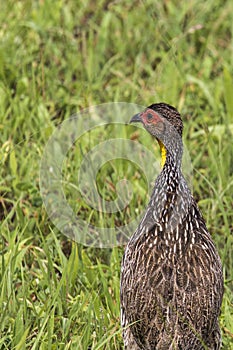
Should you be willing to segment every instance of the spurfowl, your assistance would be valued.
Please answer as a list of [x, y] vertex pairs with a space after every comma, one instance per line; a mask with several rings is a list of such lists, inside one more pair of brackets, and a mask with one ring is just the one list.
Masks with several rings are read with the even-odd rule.
[[203, 350], [208, 349], [215, 350], [220, 349], [221, 338], [218, 320], [223, 294], [223, 285], [222, 268], [220, 259], [201, 213], [181, 172], [182, 150], [182, 133], [183, 125], [179, 112], [173, 107], [164, 103], [158, 103], [147, 107], [143, 112], [133, 116], [130, 122], [141, 122], [146, 130], [158, 140], [161, 149], [162, 159], [162, 170], [156, 180], [149, 204], [141, 221], [136, 231], [130, 239], [125, 251], [122, 263], [121, 282], [121, 313], [125, 350], [137, 350], [141, 349], [150, 350]]

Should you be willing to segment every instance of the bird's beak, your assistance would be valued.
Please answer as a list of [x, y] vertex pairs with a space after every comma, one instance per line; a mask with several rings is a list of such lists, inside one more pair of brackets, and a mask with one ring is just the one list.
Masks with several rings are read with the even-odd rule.
[[141, 113], [137, 113], [139, 114], [136, 114], [131, 118], [130, 123], [138, 122], [142, 122], [141, 115]]

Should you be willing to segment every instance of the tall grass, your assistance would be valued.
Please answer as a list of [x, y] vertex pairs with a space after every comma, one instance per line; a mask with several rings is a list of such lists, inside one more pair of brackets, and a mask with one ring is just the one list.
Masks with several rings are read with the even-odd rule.
[[[0, 2], [0, 152], [1, 156], [0, 181], [1, 250], [0, 301], [0, 349], [122, 349], [119, 315], [119, 281], [120, 265], [123, 248], [101, 249], [86, 247], [69, 240], [58, 231], [48, 217], [42, 202], [39, 189], [39, 166], [45, 145], [55, 128], [66, 118], [88, 106], [108, 102], [124, 101], [145, 105], [155, 102], [165, 101], [174, 105], [182, 112], [185, 126], [184, 139], [189, 151], [194, 169], [193, 191], [206, 220], [220, 254], [224, 266], [225, 290], [221, 318], [223, 349], [233, 349], [233, 225], [233, 207], [232, 203], [233, 185], [233, 150], [232, 143], [233, 121], [233, 10], [232, 1], [209, 0], [205, 2], [197, 0], [187, 2], [171, 1], [103, 1], [53, 2], [49, 0], [34, 2], [26, 0], [15, 2], [11, 0]], [[142, 211], [148, 197], [145, 179], [138, 169], [123, 160], [117, 160], [104, 165], [98, 176], [98, 185], [103, 196], [112, 199], [115, 195], [114, 184], [123, 176], [133, 183], [134, 195], [128, 213], [130, 219], [136, 207]], [[80, 165], [80, 145], [85, 152], [90, 145], [84, 137], [74, 151], [74, 156], [70, 153], [67, 157], [64, 174], [68, 183], [75, 183], [75, 173]], [[78, 205], [75, 197], [67, 186], [67, 195], [73, 207], [80, 205], [83, 215], [112, 226], [112, 217], [101, 217], [81, 200]], [[151, 138], [131, 127], [128, 136], [145, 143], [153, 150], [155, 146], [151, 144]], [[107, 131], [100, 130], [100, 134], [108, 138]], [[123, 224], [127, 218], [119, 216]]]

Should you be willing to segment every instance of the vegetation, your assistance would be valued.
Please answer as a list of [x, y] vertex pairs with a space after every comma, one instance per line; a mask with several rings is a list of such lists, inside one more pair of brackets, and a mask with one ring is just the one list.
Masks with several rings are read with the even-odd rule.
[[[1, 162], [0, 179], [1, 253], [0, 294], [0, 349], [93, 349], [122, 349], [119, 298], [119, 276], [123, 247], [103, 249], [87, 247], [70, 240], [59, 231], [48, 217], [41, 198], [39, 184], [39, 172], [41, 157], [49, 137], [61, 122], [85, 108], [103, 103], [122, 101], [146, 106], [154, 102], [164, 101], [177, 107], [184, 117], [184, 139], [192, 161], [193, 171], [192, 188], [219, 251], [224, 268], [225, 290], [221, 318], [223, 350], [233, 349], [233, 207], [232, 203], [233, 185], [233, 149], [232, 144], [233, 122], [233, 9], [232, 0], [192, 0], [187, 2], [141, 0], [103, 1], [35, 1], [23, 0], [15, 2], [11, 0], [0, 2], [0, 155]], [[136, 207], [139, 211], [145, 207], [148, 197], [145, 176], [130, 161], [117, 159], [106, 164], [100, 171], [97, 178], [101, 194], [107, 199], [115, 199], [117, 181], [125, 176], [133, 185], [133, 197], [126, 215], [117, 215], [118, 224], [124, 224], [134, 213]], [[67, 183], [75, 183], [75, 174], [81, 163], [81, 155], [97, 144], [98, 137], [89, 135], [82, 137], [73, 151], [68, 154], [64, 169], [64, 175]], [[96, 224], [114, 226], [113, 215], [101, 215], [87, 205], [80, 195], [76, 198], [68, 186], [65, 190], [72, 206], [85, 218], [91, 218]], [[158, 145], [152, 145], [150, 136], [130, 126], [125, 136], [146, 144], [151, 150], [158, 149]], [[103, 140], [109, 137], [107, 129], [100, 129], [99, 133]]]

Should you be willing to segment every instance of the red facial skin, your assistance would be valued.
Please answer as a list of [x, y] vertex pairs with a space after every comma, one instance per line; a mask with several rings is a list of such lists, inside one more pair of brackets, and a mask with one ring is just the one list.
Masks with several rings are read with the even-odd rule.
[[143, 122], [145, 125], [148, 124], [156, 124], [160, 122], [162, 122], [162, 120], [158, 114], [154, 111], [152, 109], [148, 109], [150, 110], [147, 110], [141, 114], [141, 118]]
[[151, 125], [152, 127], [152, 125], [156, 127], [157, 132], [163, 133], [165, 129], [165, 124], [162, 118], [156, 112], [151, 109], [141, 113], [141, 119], [144, 125], [149, 127]]

